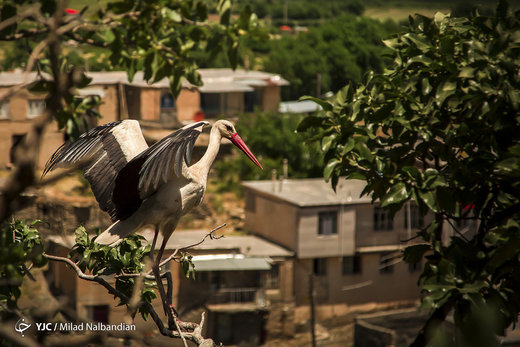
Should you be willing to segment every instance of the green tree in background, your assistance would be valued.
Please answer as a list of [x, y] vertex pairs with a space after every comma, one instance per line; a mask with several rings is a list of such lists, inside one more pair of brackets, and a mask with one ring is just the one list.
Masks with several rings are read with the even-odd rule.
[[[372, 73], [362, 85], [349, 84], [330, 101], [317, 100], [326, 111], [319, 117], [307, 117], [299, 126], [300, 130], [314, 129], [319, 132], [325, 161], [324, 176], [335, 187], [341, 176], [367, 180], [365, 192], [393, 212], [399, 211], [409, 199], [414, 199], [423, 213], [431, 210], [435, 216], [433, 222], [418, 233], [424, 243], [405, 248], [404, 260], [414, 264], [426, 256], [424, 269], [419, 281], [423, 291], [422, 306], [433, 311], [415, 340], [414, 346], [436, 345], [449, 346], [493, 346], [508, 327], [517, 320], [520, 309], [520, 12], [510, 13], [506, 1], [500, 1], [494, 16], [475, 16], [471, 18], [452, 18], [438, 13], [433, 20], [418, 15], [411, 19], [408, 31], [384, 42], [393, 52], [393, 64], [383, 73]], [[438, 327], [452, 313], [456, 329], [452, 332]], [[458, 225], [473, 222], [477, 232], [462, 233]]]
[[399, 27], [393, 22], [382, 23], [366, 18], [345, 15], [329, 21], [319, 26], [309, 28], [308, 32], [299, 34], [295, 36], [283, 36], [279, 39], [271, 40], [269, 50], [264, 60], [264, 69], [269, 72], [278, 73], [292, 83], [282, 91], [284, 100], [294, 100], [305, 94], [316, 95], [317, 89], [318, 73], [321, 77], [321, 93], [332, 91], [336, 92], [348, 82], [361, 82], [361, 78], [365, 71], [374, 70], [381, 73], [384, 65], [384, 55], [390, 52], [382, 43], [381, 39], [397, 32]]
[[225, 158], [215, 163], [215, 170], [219, 178], [218, 185], [226, 190], [235, 189], [240, 186], [240, 180], [270, 179], [274, 168], [279, 176], [283, 174], [283, 160], [287, 158], [289, 177], [296, 178], [319, 177], [323, 168], [323, 161], [320, 155], [318, 145], [305, 143], [303, 134], [295, 134], [294, 130], [303, 118], [303, 115], [270, 113], [258, 113], [253, 116], [249, 115], [242, 115], [236, 124], [237, 130], [246, 141], [251, 149], [260, 160], [264, 169], [263, 171], [256, 170], [250, 165], [250, 161], [244, 160], [243, 156], [236, 156]]

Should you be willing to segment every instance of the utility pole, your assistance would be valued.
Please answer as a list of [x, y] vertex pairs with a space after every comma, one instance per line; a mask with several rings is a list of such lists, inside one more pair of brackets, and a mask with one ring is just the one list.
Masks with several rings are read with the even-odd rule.
[[316, 347], [316, 343], [315, 322], [315, 300], [314, 281], [314, 277], [312, 273], [309, 276], [309, 289], [310, 311], [311, 337], [312, 347]]

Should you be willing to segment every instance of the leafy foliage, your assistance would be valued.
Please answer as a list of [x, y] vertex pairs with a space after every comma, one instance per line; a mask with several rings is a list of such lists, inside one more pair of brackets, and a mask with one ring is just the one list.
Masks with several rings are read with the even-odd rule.
[[0, 235], [0, 314], [2, 317], [6, 314], [5, 309], [11, 309], [16, 308], [17, 302], [20, 295], [20, 286], [24, 277], [28, 274], [30, 267], [43, 267], [48, 261], [42, 256], [43, 248], [42, 240], [35, 226], [42, 221], [37, 220], [30, 222], [18, 220], [14, 220], [2, 226]]
[[[277, 24], [309, 24], [313, 21], [321, 20], [327, 18], [334, 18], [340, 13], [348, 13], [357, 15], [361, 15], [364, 11], [364, 7], [362, 2], [358, 0], [350, 0], [330, 1], [319, 3], [309, 0], [288, 1], [280, 2], [273, 2], [258, 0], [243, 0], [237, 1], [238, 9], [245, 5], [250, 5], [260, 18], [268, 16]], [[288, 21], [287, 23], [283, 22], [284, 16], [284, 5], [286, 8], [286, 14]]]
[[347, 81], [360, 82], [363, 72], [370, 69], [382, 72], [384, 60], [382, 56], [390, 51], [381, 44], [381, 38], [389, 35], [398, 31], [397, 25], [393, 22], [381, 23], [377, 21], [365, 18], [345, 15], [329, 21], [317, 27], [311, 27], [308, 32], [299, 34], [295, 36], [283, 36], [276, 40], [271, 40], [268, 45], [268, 51], [264, 64], [265, 70], [283, 75], [291, 84], [282, 91], [284, 100], [294, 100], [305, 94], [315, 95], [317, 90], [318, 74], [322, 75], [320, 87], [322, 93], [329, 91], [338, 91]]
[[[417, 15], [411, 19], [408, 31], [384, 42], [393, 52], [394, 63], [383, 73], [370, 73], [362, 86], [347, 85], [331, 100], [320, 101], [325, 111], [321, 117], [308, 117], [299, 126], [302, 131], [311, 128], [320, 132], [319, 139], [328, 145], [323, 152], [325, 160], [324, 176], [335, 187], [341, 176], [367, 180], [365, 192], [395, 213], [407, 200], [414, 199], [425, 214], [429, 209], [435, 213], [435, 220], [418, 234], [427, 244], [405, 250], [405, 261], [414, 262], [426, 254], [427, 261], [420, 279], [424, 294], [423, 307], [434, 308], [434, 315], [416, 341], [417, 346], [433, 339], [435, 321], [442, 320], [453, 310], [456, 326], [463, 334], [445, 337], [450, 345], [491, 345], [498, 334], [516, 320], [520, 309], [519, 257], [520, 253], [520, 119], [518, 115], [520, 95], [519, 52], [520, 12], [510, 14], [506, 2], [501, 0], [493, 17], [453, 18], [439, 13], [432, 19]], [[477, 232], [463, 234], [457, 225], [467, 222], [474, 223]], [[449, 238], [445, 235], [448, 222], [455, 231]]]
[[[137, 234], [133, 234], [126, 238], [115, 247], [105, 245], [101, 245], [95, 242], [95, 237], [91, 239], [84, 227], [79, 227], [75, 232], [75, 244], [69, 255], [70, 258], [75, 259], [78, 265], [83, 272], [87, 271], [95, 275], [133, 274], [142, 272], [145, 266], [146, 261], [150, 255], [151, 245], [144, 242], [145, 238]], [[115, 282], [115, 288], [120, 291], [128, 297], [132, 296], [135, 278], [131, 277], [116, 277]], [[156, 296], [154, 289], [156, 285], [155, 281], [145, 280], [141, 294], [142, 301], [151, 302]], [[145, 306], [140, 306], [139, 311], [145, 321], [149, 313]], [[120, 301], [120, 305], [127, 304]]]

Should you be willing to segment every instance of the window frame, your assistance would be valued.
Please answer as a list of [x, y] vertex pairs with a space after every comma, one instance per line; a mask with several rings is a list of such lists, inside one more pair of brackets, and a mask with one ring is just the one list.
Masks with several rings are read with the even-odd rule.
[[[334, 210], [329, 210], [327, 211], [322, 211], [318, 212], [318, 229], [317, 234], [320, 236], [330, 236], [337, 235], [338, 233], [338, 211]], [[325, 222], [325, 218], [329, 218], [327, 217], [332, 217], [332, 232], [328, 233], [324, 232], [322, 223]]]
[[[10, 119], [10, 104], [8, 99], [7, 101], [1, 102], [0, 103], [0, 120], [3, 120]], [[5, 113], [4, 111], [5, 109]]]
[[[163, 90], [160, 95], [160, 110], [163, 111], [172, 111], [176, 109], [176, 100], [169, 90], [167, 91], [165, 91]], [[168, 96], [171, 101], [171, 106], [164, 106], [163, 103], [163, 99]]]
[[312, 268], [312, 272], [314, 276], [317, 276], [322, 277], [327, 275], [327, 258], [313, 258]]
[[[410, 211], [411, 229], [420, 229], [424, 228], [424, 217], [425, 216], [421, 215], [420, 210], [418, 206], [414, 204], [410, 205]], [[406, 205], [404, 208], [404, 228], [407, 229], [408, 227], [408, 208]]]
[[[394, 229], [394, 219], [389, 217], [390, 211], [386, 210], [379, 206], [375, 206], [373, 210], [373, 230], [378, 232], [379, 231], [393, 231]], [[384, 216], [384, 219], [379, 218]]]
[[[361, 256], [358, 252], [353, 255], [347, 256], [343, 256], [342, 259], [342, 275], [344, 276], [351, 275], [360, 274], [362, 273]], [[349, 259], [352, 261], [348, 263], [344, 260]], [[348, 267], [345, 265], [349, 265]]]
[[[27, 119], [34, 119], [40, 116], [41, 116], [44, 111], [46, 106], [45, 104], [45, 100], [36, 98], [32, 98], [27, 100], [27, 108], [26, 115]], [[41, 106], [41, 110], [40, 108], [39, 113], [33, 113], [33, 106], [32, 108], [30, 104], [34, 102], [38, 102]]]

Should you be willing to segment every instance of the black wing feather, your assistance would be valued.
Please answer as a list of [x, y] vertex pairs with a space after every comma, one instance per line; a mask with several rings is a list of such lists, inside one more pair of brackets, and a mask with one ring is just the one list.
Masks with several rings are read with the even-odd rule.
[[203, 126], [209, 124], [206, 122], [198, 122], [180, 129], [153, 145], [139, 155], [139, 157], [146, 158], [139, 173], [139, 190], [143, 198], [153, 194], [161, 185], [167, 181], [172, 169], [172, 160], [173, 162], [173, 168], [175, 176], [180, 177], [182, 173], [182, 161], [186, 159], [186, 164], [190, 165], [191, 154], [193, 150], [194, 143], [200, 134]]
[[[125, 146], [124, 139], [117, 139], [111, 132], [124, 121], [117, 121], [99, 126], [80, 136], [76, 141], [63, 144], [51, 157], [47, 163], [43, 175], [56, 168], [76, 166], [83, 169], [85, 177], [89, 182], [93, 192], [102, 210], [109, 213], [113, 221], [120, 219], [121, 214], [116, 203], [113, 198], [116, 185], [116, 179], [123, 168], [127, 165], [128, 160], [121, 148]], [[137, 202], [133, 201], [132, 206], [139, 205], [141, 201]], [[135, 125], [126, 124], [130, 127], [135, 130]], [[141, 168], [137, 167], [136, 176]], [[137, 190], [137, 180], [135, 183], [135, 190]]]
[[46, 164], [42, 176], [43, 177], [49, 172], [59, 167], [62, 167], [73, 164], [78, 164], [77, 162], [86, 159], [89, 159], [85, 157], [90, 154], [92, 148], [97, 145], [101, 145], [103, 136], [111, 131], [115, 126], [119, 125], [122, 121], [118, 121], [106, 124], [105, 124], [92, 129], [88, 132], [83, 134], [75, 142], [67, 142], [60, 146], [56, 152], [51, 157]]

